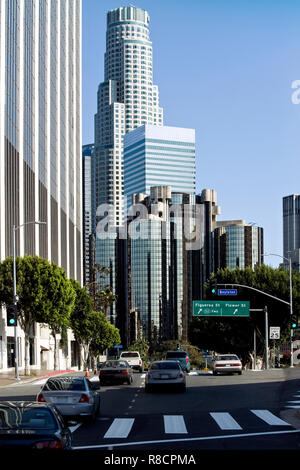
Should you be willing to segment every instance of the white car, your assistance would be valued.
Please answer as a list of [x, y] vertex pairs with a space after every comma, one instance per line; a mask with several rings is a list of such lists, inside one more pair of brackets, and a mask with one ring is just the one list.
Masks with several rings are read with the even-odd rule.
[[242, 363], [238, 356], [234, 354], [221, 354], [214, 357], [213, 362], [213, 375], [222, 374], [234, 373], [238, 373], [240, 376], [242, 373]]
[[123, 351], [120, 355], [119, 359], [124, 360], [126, 360], [132, 368], [137, 370], [140, 372], [144, 371], [143, 370], [143, 367], [142, 360], [140, 356], [139, 352], [135, 351]]

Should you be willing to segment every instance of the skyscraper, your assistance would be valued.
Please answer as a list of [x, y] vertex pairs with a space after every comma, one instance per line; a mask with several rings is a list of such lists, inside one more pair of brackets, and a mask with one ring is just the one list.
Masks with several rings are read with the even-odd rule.
[[82, 275], [81, 208], [81, 0], [1, 0], [0, 5], [0, 178], [2, 195], [0, 203], [0, 259], [12, 254], [12, 225], [18, 226], [30, 221], [40, 220], [48, 223], [44, 226], [29, 224], [16, 231], [17, 255], [37, 254], [64, 267], [68, 276], [81, 280]]
[[128, 133], [124, 137], [124, 193], [127, 200], [127, 206], [131, 206], [131, 198], [133, 193], [142, 193], [150, 195], [150, 187], [160, 185], [170, 185], [173, 192], [177, 192], [195, 194], [196, 182], [195, 145], [195, 130], [183, 128], [164, 126], [158, 127], [158, 126], [146, 124]]
[[[12, 254], [12, 227], [16, 226], [16, 256], [37, 255], [54, 262], [65, 269], [67, 276], [82, 281], [82, 242], [81, 225], [82, 221], [81, 128], [81, 0], [0, 0], [0, 185], [1, 189], [0, 210], [0, 260]], [[12, 366], [14, 362], [12, 352], [15, 345], [9, 326], [5, 331], [1, 331], [0, 344], [0, 367]], [[42, 353], [48, 354], [49, 348], [40, 349], [41, 336], [32, 338], [30, 356], [31, 364], [38, 365], [43, 362]], [[23, 346], [23, 333], [20, 328], [20, 352]], [[46, 225], [30, 223], [42, 220]], [[22, 366], [22, 353], [18, 358]]]
[[[283, 256], [286, 258], [292, 257], [292, 263], [294, 268], [299, 269], [300, 249], [300, 194], [293, 194], [283, 198]], [[287, 260], [284, 260], [284, 264], [288, 267], [288, 263]]]
[[124, 134], [144, 124], [163, 125], [163, 112], [159, 105], [158, 87], [153, 85], [152, 64], [152, 44], [149, 39], [149, 16], [147, 12], [139, 8], [131, 6], [116, 9], [108, 12], [107, 17], [107, 26], [104, 81], [98, 86], [97, 105], [97, 113], [95, 117], [95, 146], [96, 168], [96, 207], [105, 202], [114, 206], [113, 220], [116, 225], [122, 224], [124, 206], [123, 201], [123, 145], [122, 138]]

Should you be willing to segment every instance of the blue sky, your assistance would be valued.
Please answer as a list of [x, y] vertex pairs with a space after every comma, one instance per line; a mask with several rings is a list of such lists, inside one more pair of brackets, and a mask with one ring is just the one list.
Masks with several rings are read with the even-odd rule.
[[[159, 86], [160, 104], [164, 109], [164, 125], [192, 128], [196, 129], [197, 193], [206, 188], [215, 189], [221, 210], [218, 220], [242, 219], [256, 224], [264, 228], [264, 252], [282, 254], [282, 197], [295, 193], [300, 194], [300, 106], [292, 103], [292, 82], [300, 79], [300, 0], [140, 0], [132, 5], [148, 10], [150, 17], [150, 37], [153, 47], [153, 83]], [[107, 11], [130, 3], [111, 0], [82, 0], [82, 35], [83, 39], [82, 54], [82, 123], [83, 127], [82, 144], [88, 144], [94, 141], [94, 115], [96, 111], [97, 86], [104, 78], [104, 60]], [[282, 261], [279, 257], [267, 257], [265, 262], [275, 267]]]

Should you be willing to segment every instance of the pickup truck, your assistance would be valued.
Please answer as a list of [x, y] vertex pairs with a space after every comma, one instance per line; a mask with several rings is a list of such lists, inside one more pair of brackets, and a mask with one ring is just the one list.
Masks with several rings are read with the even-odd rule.
[[122, 359], [127, 361], [132, 368], [133, 369], [139, 370], [141, 372], [143, 371], [143, 367], [142, 360], [140, 356], [139, 352], [135, 351], [123, 351], [120, 355], [119, 359]]

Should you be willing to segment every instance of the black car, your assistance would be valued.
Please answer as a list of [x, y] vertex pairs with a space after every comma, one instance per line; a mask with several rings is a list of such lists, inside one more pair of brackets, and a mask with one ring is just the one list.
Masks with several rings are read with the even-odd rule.
[[129, 385], [133, 382], [133, 373], [131, 368], [127, 361], [121, 360], [107, 360], [101, 367], [99, 373], [99, 378], [101, 385], [107, 384], [108, 383], [125, 382]]
[[29, 449], [71, 449], [72, 443], [72, 435], [70, 429], [68, 428], [59, 412], [52, 404], [23, 401], [0, 402], [0, 451], [16, 448]]

